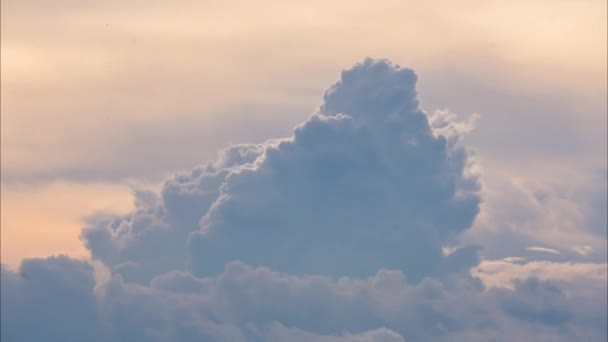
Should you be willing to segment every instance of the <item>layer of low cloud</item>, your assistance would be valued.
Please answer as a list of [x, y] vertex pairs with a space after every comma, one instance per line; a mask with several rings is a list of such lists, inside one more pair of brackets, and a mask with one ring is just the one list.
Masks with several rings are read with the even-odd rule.
[[500, 260], [485, 260], [476, 267], [471, 270], [472, 274], [480, 278], [487, 287], [500, 287], [513, 288], [514, 282], [523, 280], [532, 277], [547, 281], [552, 281], [567, 284], [574, 290], [577, 286], [579, 291], [585, 289], [592, 287], [593, 284], [606, 287], [604, 283], [607, 278], [608, 269], [605, 263], [586, 263], [539, 261], [530, 261], [520, 257], [511, 257]]
[[61, 257], [25, 261], [18, 274], [2, 268], [2, 340], [13, 341], [114, 341], [119, 340], [142, 341], [386, 341], [455, 341], [510, 341], [516, 339], [547, 341], [568, 341], [572, 340], [601, 341], [606, 338], [606, 279], [582, 278], [576, 285], [587, 284], [594, 291], [577, 291], [578, 286], [562, 291], [562, 284], [535, 279], [515, 280], [513, 289], [500, 287], [482, 291], [466, 282], [451, 286], [429, 279], [415, 285], [408, 283], [400, 270], [381, 270], [367, 278], [333, 278], [322, 276], [297, 276], [276, 272], [264, 267], [253, 268], [238, 262], [228, 264], [221, 274], [211, 277], [199, 278], [184, 272], [171, 272], [157, 277], [147, 286], [126, 282], [120, 277], [114, 277], [102, 285], [95, 287], [93, 269], [85, 263]]

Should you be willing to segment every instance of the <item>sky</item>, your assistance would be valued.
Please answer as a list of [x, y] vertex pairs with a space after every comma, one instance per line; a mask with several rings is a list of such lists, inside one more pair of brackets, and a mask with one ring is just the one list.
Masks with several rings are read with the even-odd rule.
[[7, 0], [1, 4], [1, 186], [2, 339], [10, 341], [128, 340], [137, 341], [415, 341], [606, 340], [607, 224], [607, 6], [605, 1], [343, 1], [143, 1]]

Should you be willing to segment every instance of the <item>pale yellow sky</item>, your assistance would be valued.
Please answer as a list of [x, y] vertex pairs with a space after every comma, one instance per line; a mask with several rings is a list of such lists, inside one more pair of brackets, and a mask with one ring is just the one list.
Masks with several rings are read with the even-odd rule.
[[85, 257], [89, 255], [79, 240], [78, 233], [82, 225], [82, 221], [86, 215], [98, 212], [108, 212], [125, 213], [132, 207], [129, 187], [120, 185], [99, 183], [55, 182], [43, 185], [28, 185], [10, 186], [2, 185], [1, 217], [2, 235], [1, 244], [2, 262], [15, 268], [23, 257], [43, 257], [59, 253], [72, 255], [76, 257]]
[[367, 56], [384, 57], [415, 69], [421, 76], [421, 85], [430, 93], [446, 80], [432, 75], [451, 74], [509, 93], [572, 98], [575, 109], [554, 120], [576, 120], [580, 132], [594, 141], [605, 138], [606, 54], [606, 2], [602, 0], [476, 1], [282, 1], [150, 1], [2, 0], [1, 101], [2, 215], [2, 261], [14, 264], [21, 258], [62, 252], [79, 255], [84, 252], [77, 238], [82, 217], [96, 210], [127, 210], [131, 200], [123, 178], [144, 178], [157, 181], [162, 174], [191, 165], [210, 156], [215, 149], [232, 141], [268, 138], [270, 133], [284, 132], [309, 114], [320, 101], [323, 90], [336, 79], [340, 70]]

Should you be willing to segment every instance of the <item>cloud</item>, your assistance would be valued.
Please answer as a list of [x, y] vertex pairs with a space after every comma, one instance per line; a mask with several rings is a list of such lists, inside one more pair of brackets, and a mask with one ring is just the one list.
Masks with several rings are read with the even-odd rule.
[[548, 174], [541, 181], [509, 174], [499, 177], [484, 173], [483, 188], [483, 201], [481, 209], [473, 228], [465, 232], [464, 241], [474, 242], [485, 246], [484, 253], [487, 258], [500, 259], [510, 256], [521, 256], [536, 259], [549, 259], [555, 261], [606, 262], [606, 178], [605, 169], [592, 172], [579, 171], [573, 174], [566, 174], [568, 181], [564, 182], [562, 178], [554, 179]]
[[236, 145], [220, 151], [217, 160], [184, 172], [175, 173], [165, 181], [160, 194], [142, 189], [135, 189], [134, 194], [134, 211], [124, 216], [93, 216], [81, 234], [81, 238], [94, 259], [100, 260], [115, 272], [130, 280], [149, 281], [154, 275], [177, 269], [184, 269], [188, 258], [187, 247], [187, 240], [190, 233], [198, 229], [199, 220], [219, 196], [219, 189], [231, 171], [245, 166], [254, 161], [261, 153], [263, 145]]
[[[166, 181], [159, 198], [149, 193], [145, 202], [140, 200], [144, 193], [136, 193], [137, 210], [129, 216], [97, 222], [83, 231], [82, 237], [94, 257], [103, 261], [117, 272], [135, 279], [138, 271], [143, 281], [168, 270], [190, 268], [198, 275], [219, 273], [227, 261], [240, 260], [253, 265], [266, 265], [278, 270], [299, 273], [367, 276], [382, 267], [405, 270], [409, 279], [418, 281], [427, 275], [437, 275], [469, 268], [479, 262], [475, 247], [467, 247], [445, 257], [441, 250], [471, 225], [479, 209], [479, 189], [475, 163], [458, 137], [468, 129], [467, 125], [458, 125], [449, 113], [441, 113], [433, 117], [433, 127], [420, 107], [415, 88], [416, 76], [412, 70], [396, 66], [387, 61], [368, 59], [341, 74], [341, 80], [328, 90], [318, 111], [295, 129], [291, 138], [273, 140], [257, 145], [238, 145], [224, 150], [217, 161], [171, 177]], [[189, 235], [190, 258], [184, 257], [185, 245]]]
[[189, 273], [176, 271], [158, 276], [147, 286], [126, 282], [116, 275], [106, 283], [92, 287], [93, 269], [66, 258], [52, 258], [27, 261], [21, 269], [21, 274], [3, 269], [2, 293], [3, 297], [2, 340], [33, 341], [42, 336], [49, 341], [69, 340], [108, 341], [124, 340], [137, 341], [289, 341], [293, 340], [350, 341], [441, 341], [468, 340], [472, 341], [525, 339], [544, 340], [577, 340], [600, 341], [606, 337], [605, 322], [606, 315], [602, 301], [605, 297], [605, 279], [593, 281], [598, 289], [591, 291], [563, 291], [555, 283], [534, 279], [516, 281], [513, 289], [499, 288], [482, 291], [465, 283], [449, 286], [429, 278], [416, 285], [408, 283], [400, 270], [381, 270], [367, 278], [333, 278], [316, 275], [292, 275], [273, 271], [265, 267], [253, 267], [237, 262], [228, 264], [222, 273], [216, 276], [200, 278]]
[[593, 252], [593, 248], [590, 246], [574, 246], [573, 249], [575, 252], [583, 256], [585, 256]]
[[45, 259], [29, 259], [22, 262], [19, 272], [13, 272], [2, 266], [1, 272], [1, 341], [94, 341], [97, 330], [97, 320], [96, 299], [92, 291], [95, 284], [92, 268], [88, 263], [64, 257], [52, 257]]
[[[342, 73], [340, 80], [327, 91], [317, 111], [295, 129], [291, 137], [229, 147], [221, 152], [216, 160], [168, 177], [159, 192], [134, 189], [134, 211], [126, 215], [93, 215], [80, 237], [99, 266], [63, 257], [27, 260], [17, 272], [2, 268], [2, 340], [31, 341], [43, 337], [47, 340], [130, 341], [384, 341], [605, 340], [606, 334], [605, 296], [605, 272], [594, 277], [561, 279], [551, 271], [532, 278], [531, 265], [520, 256], [494, 264], [480, 264], [480, 246], [465, 243], [462, 237], [473, 225], [480, 209], [480, 170], [473, 152], [463, 144], [462, 136], [472, 129], [473, 119], [457, 122], [455, 114], [445, 111], [429, 116], [422, 110], [416, 92], [416, 73], [383, 60], [367, 59]], [[525, 192], [534, 207], [523, 207], [515, 221], [535, 217], [541, 201]], [[551, 270], [554, 265], [539, 264], [541, 270]]]
[[605, 263], [580, 263], [568, 262], [532, 261], [527, 262], [521, 258], [515, 258], [512, 257], [501, 260], [484, 260], [476, 267], [471, 270], [474, 275], [480, 278], [487, 287], [501, 287], [514, 288], [514, 281], [521, 281], [533, 277], [543, 280], [550, 280], [555, 282], [570, 283], [577, 283], [581, 288], [586, 288], [585, 283], [590, 284], [596, 283], [601, 285], [604, 280], [608, 278], [608, 270]]
[[561, 252], [555, 249], [543, 247], [534, 246], [526, 248], [526, 250], [530, 251], [546, 253], [557, 255], [561, 254]]
[[264, 153], [251, 165], [230, 173], [221, 187], [219, 197], [201, 220], [201, 230], [190, 237], [193, 270], [198, 274], [212, 274], [220, 271], [226, 261], [241, 260], [256, 265], [268, 265], [275, 269], [292, 272], [340, 275], [367, 275], [382, 267], [403, 269], [410, 279], [420, 280], [424, 275], [445, 273], [451, 269], [466, 268], [477, 263], [475, 253], [469, 248], [444, 257], [440, 249], [460, 233], [470, 227], [478, 211], [479, 201], [477, 175], [471, 172], [474, 161], [456, 139], [449, 139], [433, 130], [425, 113], [420, 109], [415, 87], [416, 75], [412, 70], [398, 67], [386, 61], [368, 59], [341, 74], [341, 80], [328, 90], [317, 113], [295, 129], [293, 137], [265, 145]]
[[403, 342], [405, 341], [402, 336], [395, 332], [385, 328], [381, 328], [374, 330], [368, 331], [358, 334], [352, 334], [348, 333], [340, 335], [320, 335], [312, 333], [295, 328], [287, 328], [279, 324], [275, 324], [271, 326], [266, 337], [268, 341], [286, 341], [303, 342], [308, 341], [331, 342], [339, 342], [343, 341], [356, 342]]

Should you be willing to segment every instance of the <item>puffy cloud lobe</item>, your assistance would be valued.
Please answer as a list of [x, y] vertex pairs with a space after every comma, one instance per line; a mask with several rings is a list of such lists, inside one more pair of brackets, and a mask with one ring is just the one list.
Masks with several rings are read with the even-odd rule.
[[262, 145], [236, 145], [221, 151], [218, 160], [185, 172], [177, 173], [166, 180], [159, 197], [156, 193], [144, 190], [136, 190], [134, 194], [135, 211], [128, 215], [117, 217], [93, 217], [89, 226], [84, 228], [81, 237], [94, 258], [100, 260], [115, 272], [132, 281], [148, 282], [154, 275], [176, 269], [184, 269], [188, 255], [186, 241], [191, 232], [197, 230], [199, 220], [219, 196], [219, 188], [228, 174], [233, 169], [254, 161], [261, 154]]
[[340, 275], [368, 275], [383, 267], [404, 270], [408, 278], [417, 281], [428, 275], [444, 274], [453, 267], [465, 269], [477, 263], [476, 256], [456, 259], [442, 256], [441, 247], [470, 226], [478, 211], [479, 202], [477, 176], [468, 172], [472, 162], [465, 148], [434, 132], [425, 113], [419, 108], [415, 88], [416, 76], [412, 70], [399, 68], [386, 61], [368, 59], [343, 73], [340, 81], [327, 91], [318, 113], [296, 128], [293, 137], [266, 146], [263, 154], [252, 165], [230, 173], [220, 189], [220, 195], [201, 221], [201, 232], [191, 235], [192, 267], [197, 274], [212, 274], [220, 272], [224, 264], [232, 260], [242, 260], [253, 265], [268, 265], [275, 269], [296, 273]]

